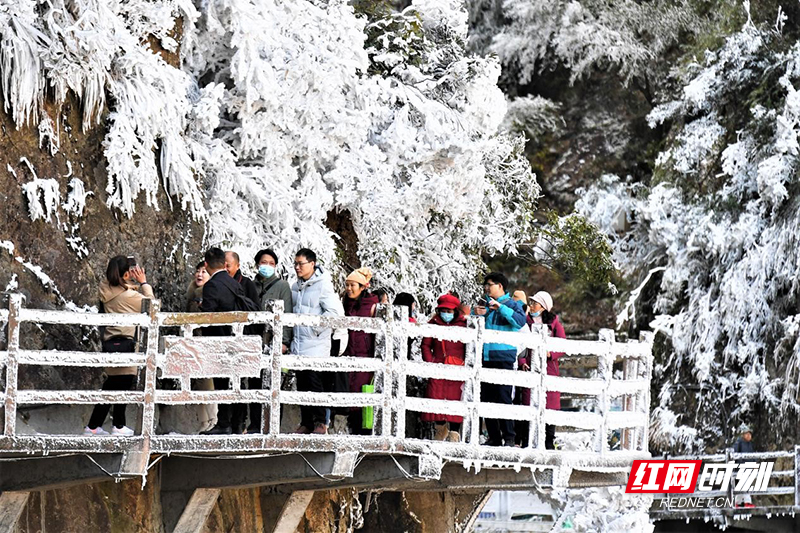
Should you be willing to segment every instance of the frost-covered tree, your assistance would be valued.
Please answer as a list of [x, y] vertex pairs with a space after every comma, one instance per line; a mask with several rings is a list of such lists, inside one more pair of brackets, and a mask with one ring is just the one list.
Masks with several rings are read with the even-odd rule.
[[[667, 127], [670, 136], [656, 160], [655, 174], [649, 188], [610, 176], [584, 193], [583, 199], [576, 207], [612, 235], [616, 261], [630, 274], [643, 278], [656, 270], [655, 327], [666, 335], [667, 344], [655, 373], [662, 384], [653, 413], [654, 442], [659, 448], [728, 444], [735, 422], [769, 420], [796, 431], [800, 352], [798, 303], [800, 288], [797, 273], [800, 260], [796, 238], [800, 235], [797, 173], [800, 129], [800, 97], [795, 87], [800, 77], [800, 43], [781, 36], [781, 16], [777, 27], [757, 27], [750, 20], [719, 47], [677, 74], [682, 88], [676, 98], [659, 105], [648, 115], [652, 127]], [[677, 415], [673, 405], [678, 400], [698, 408], [691, 416]], [[685, 385], [696, 384], [698, 390], [687, 394]]]
[[703, 18], [689, 0], [670, 2], [661, 0], [645, 1], [626, 0], [611, 2], [604, 0], [559, 0], [548, 2], [532, 2], [524, 0], [469, 0], [473, 30], [472, 43], [478, 49], [488, 49], [499, 56], [510, 77], [524, 85], [544, 71], [559, 67], [568, 68], [572, 81], [586, 75], [593, 69], [614, 69], [626, 84], [634, 77], [646, 79], [660, 63], [655, 60], [679, 42], [685, 34], [697, 31], [703, 25]]
[[[324, 223], [331, 212], [348, 213], [359, 240], [359, 260], [377, 272], [376, 283], [421, 293], [428, 302], [444, 289], [471, 287], [482, 263], [479, 252], [515, 252], [515, 243], [529, 232], [538, 189], [518, 136], [497, 133], [507, 106], [497, 85], [500, 69], [498, 61], [466, 52], [467, 13], [458, 1], [418, 0], [400, 13], [378, 8], [365, 17], [345, 2], [212, 0], [195, 5], [188, 0], [124, 1], [19, 0], [0, 4], [0, 72], [4, 104], [20, 128], [38, 124], [44, 143], [58, 127], [58, 115], [48, 116], [45, 98], [59, 106], [71, 91], [82, 103], [84, 128], [105, 127], [108, 207], [134, 218], [137, 197], [157, 207], [188, 210], [205, 223], [207, 242], [235, 248], [246, 255], [268, 244], [287, 260], [300, 245], [315, 248], [325, 263], [338, 269], [336, 237]], [[157, 206], [159, 190], [166, 191], [170, 206]], [[159, 49], [179, 55], [180, 61], [168, 61]]]

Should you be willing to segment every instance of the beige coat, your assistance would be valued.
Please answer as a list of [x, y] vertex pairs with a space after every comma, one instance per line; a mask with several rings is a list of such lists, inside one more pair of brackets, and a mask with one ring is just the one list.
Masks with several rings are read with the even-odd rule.
[[[142, 302], [144, 298], [153, 298], [154, 294], [149, 284], [140, 286], [138, 292], [132, 284], [125, 287], [110, 285], [106, 279], [99, 286], [100, 299], [104, 306], [106, 313], [140, 313], [142, 309]], [[136, 333], [136, 327], [119, 327], [109, 326], [104, 329], [103, 341], [116, 336], [128, 337], [133, 339]], [[137, 367], [110, 367], [105, 370], [108, 375], [136, 375]]]

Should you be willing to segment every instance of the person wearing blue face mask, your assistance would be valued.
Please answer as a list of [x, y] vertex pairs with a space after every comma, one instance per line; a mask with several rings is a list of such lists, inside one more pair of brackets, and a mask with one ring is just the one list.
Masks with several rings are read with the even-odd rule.
[[[291, 287], [286, 280], [280, 278], [277, 272], [278, 259], [276, 253], [270, 248], [257, 251], [254, 259], [258, 272], [255, 277], [254, 282], [258, 295], [258, 302], [262, 310], [268, 310], [270, 301], [283, 301], [285, 312], [292, 313], [293, 307]], [[248, 434], [261, 433], [261, 420], [262, 406], [258, 404], [250, 404], [249, 408], [250, 414], [250, 420], [247, 430]], [[292, 341], [293, 327], [283, 327], [282, 352], [286, 353]], [[248, 378], [249, 389], [261, 389], [262, 385], [261, 378]], [[268, 347], [272, 341], [272, 333], [268, 329], [265, 333], [265, 342]]]
[[[422, 340], [421, 345], [423, 360], [428, 363], [450, 364], [463, 366], [465, 358], [465, 344], [427, 337]], [[460, 311], [461, 303], [457, 297], [451, 294], [445, 294], [438, 298], [436, 312], [428, 324], [451, 327], [467, 327], [466, 319]], [[421, 418], [423, 422], [431, 422], [435, 424], [434, 436], [436, 440], [460, 441], [460, 430], [463, 418], [459, 416], [435, 413], [422, 413]], [[462, 396], [463, 382], [440, 379], [429, 379], [426, 391], [426, 398], [456, 401], [460, 401]]]

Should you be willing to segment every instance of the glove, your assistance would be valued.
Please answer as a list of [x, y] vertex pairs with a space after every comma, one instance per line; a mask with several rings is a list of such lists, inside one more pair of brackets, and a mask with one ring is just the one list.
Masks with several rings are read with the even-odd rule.
[[348, 344], [349, 335], [347, 329], [335, 329], [332, 335], [332, 340], [339, 341], [339, 351], [338, 355], [342, 355], [346, 349]]

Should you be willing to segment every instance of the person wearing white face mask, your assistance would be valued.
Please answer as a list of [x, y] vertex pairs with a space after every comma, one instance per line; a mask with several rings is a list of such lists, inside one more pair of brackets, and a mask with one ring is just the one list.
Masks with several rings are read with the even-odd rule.
[[[291, 288], [287, 281], [278, 276], [277, 269], [278, 258], [276, 253], [270, 248], [258, 250], [254, 259], [258, 272], [255, 277], [254, 282], [259, 298], [257, 302], [263, 310], [267, 311], [269, 301], [283, 301], [285, 313], [291, 313], [293, 309], [292, 295]], [[247, 430], [247, 434], [260, 433], [262, 406], [258, 404], [249, 404], [250, 420]], [[283, 327], [282, 348], [282, 353], [286, 353], [291, 344], [293, 333], [293, 327]], [[261, 389], [262, 385], [261, 378], [249, 378], [249, 389]], [[265, 333], [265, 346], [270, 347], [272, 340], [272, 333], [268, 329]]]

